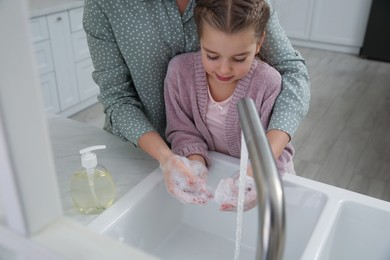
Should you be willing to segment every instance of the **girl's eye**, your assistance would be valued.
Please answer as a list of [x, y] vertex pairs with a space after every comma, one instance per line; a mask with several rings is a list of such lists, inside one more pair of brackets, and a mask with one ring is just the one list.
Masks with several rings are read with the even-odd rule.
[[208, 55], [207, 54], [207, 58], [212, 61], [214, 61], [218, 59], [218, 56], [214, 56], [212, 57]]
[[245, 62], [246, 58], [245, 56], [245, 58], [241, 58], [239, 59], [235, 58], [234, 61], [240, 63], [241, 63]]

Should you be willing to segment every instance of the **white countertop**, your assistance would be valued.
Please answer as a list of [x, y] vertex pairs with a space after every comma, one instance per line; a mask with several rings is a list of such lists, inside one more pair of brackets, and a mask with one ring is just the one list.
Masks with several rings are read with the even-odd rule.
[[28, 7], [30, 18], [49, 14], [64, 11], [69, 9], [76, 8], [84, 6], [84, 0], [27, 0]]
[[123, 141], [117, 137], [101, 129], [84, 124], [70, 119], [58, 117], [52, 117], [48, 119], [53, 156], [55, 163], [64, 215], [72, 219], [85, 225], [89, 223], [99, 215], [83, 215], [76, 210], [72, 203], [70, 191], [70, 180], [75, 170], [81, 167], [79, 150], [89, 146], [102, 144], [106, 145], [106, 149], [97, 151], [98, 162], [106, 167], [112, 175], [116, 186], [116, 201], [142, 180], [158, 166], [158, 162], [138, 148], [134, 147], [131, 143]]
[[[158, 163], [140, 149], [99, 128], [94, 127], [65, 118], [51, 117], [48, 122], [63, 209], [65, 216], [84, 225], [88, 225], [99, 216], [103, 217], [112, 223], [121, 217], [130, 208], [135, 205], [126, 199], [130, 198], [136, 201], [141, 201], [134, 195], [148, 191], [145, 185], [134, 187], [148, 176], [158, 167]], [[301, 259], [313, 259], [320, 256], [321, 260], [328, 255], [346, 254], [351, 255], [350, 259], [368, 259], [356, 256], [364, 251], [356, 249], [356, 244], [349, 242], [356, 239], [358, 244], [366, 245], [373, 259], [389, 259], [380, 256], [385, 255], [388, 256], [389, 227], [390, 203], [346, 190], [293, 175], [286, 175], [283, 179], [290, 191], [289, 199], [292, 205], [301, 205], [304, 209], [296, 208], [292, 215], [297, 214], [313, 214], [308, 207], [309, 200], [308, 191], [314, 191], [325, 197], [325, 204], [319, 208], [319, 218], [315, 222], [308, 241]], [[86, 147], [105, 143], [107, 149], [97, 151], [98, 161], [109, 169], [117, 186], [117, 203], [110, 208], [101, 215], [83, 215], [76, 210], [72, 203], [70, 193], [70, 179], [74, 171], [80, 167], [80, 159], [79, 150]], [[298, 227], [299, 223], [307, 227], [310, 223], [302, 218], [294, 221], [298, 236], [302, 236], [303, 227]], [[334, 240], [344, 246], [335, 246]], [[291, 192], [297, 192], [295, 198]], [[378, 244], [375, 239], [383, 242]], [[291, 187], [298, 188], [292, 191]], [[130, 189], [133, 193], [127, 193]], [[317, 200], [313, 201], [318, 204]]]

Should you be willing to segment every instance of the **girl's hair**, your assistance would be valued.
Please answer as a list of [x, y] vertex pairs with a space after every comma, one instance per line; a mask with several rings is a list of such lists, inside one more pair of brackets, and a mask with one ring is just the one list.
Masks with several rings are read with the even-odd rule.
[[204, 23], [210, 24], [210, 26], [227, 34], [232, 34], [249, 28], [253, 28], [256, 36], [259, 40], [262, 36], [270, 16], [270, 9], [265, 0], [197, 0], [194, 12], [194, 17], [198, 30], [198, 36], [201, 38]]

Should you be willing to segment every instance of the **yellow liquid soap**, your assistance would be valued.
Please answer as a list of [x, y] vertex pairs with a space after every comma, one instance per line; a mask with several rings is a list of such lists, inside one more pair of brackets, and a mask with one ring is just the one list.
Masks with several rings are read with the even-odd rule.
[[72, 199], [75, 206], [81, 213], [88, 214], [98, 214], [100, 213], [112, 205], [115, 199], [115, 185], [111, 176], [107, 169], [102, 166], [98, 164], [95, 168], [89, 170], [91, 171], [91, 175], [87, 173], [87, 169], [82, 168], [75, 172], [71, 180], [71, 188]]

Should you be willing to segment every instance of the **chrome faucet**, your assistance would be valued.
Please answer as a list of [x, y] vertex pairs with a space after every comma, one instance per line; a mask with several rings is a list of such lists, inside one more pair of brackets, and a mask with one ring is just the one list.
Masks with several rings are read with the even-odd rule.
[[264, 129], [260, 122], [259, 116], [252, 99], [248, 98], [244, 98], [238, 102], [239, 117], [241, 126], [247, 146], [257, 190], [257, 201], [259, 214], [258, 235], [256, 259], [279, 260], [283, 257], [285, 241], [285, 214], [284, 195], [282, 182], [276, 167], [275, 161], [268, 142]]

